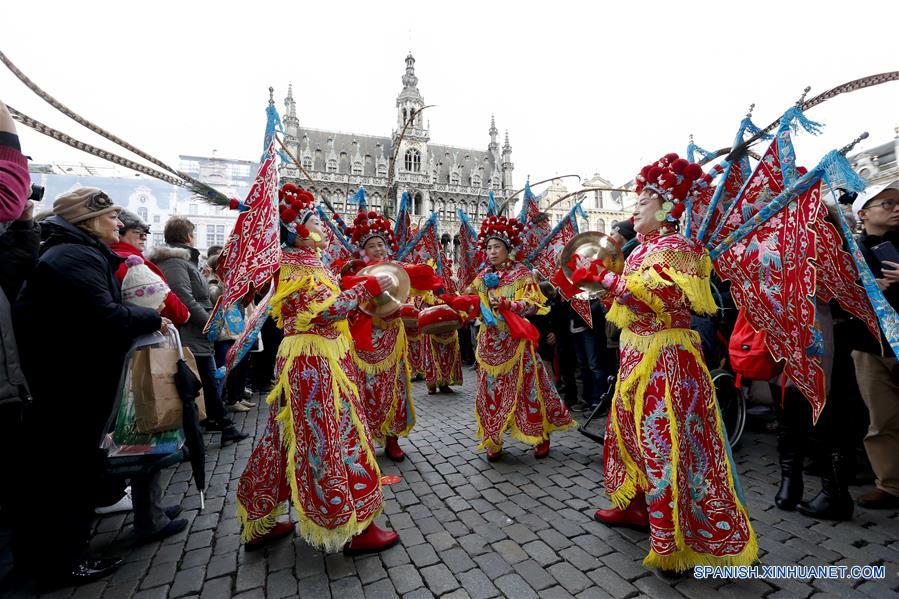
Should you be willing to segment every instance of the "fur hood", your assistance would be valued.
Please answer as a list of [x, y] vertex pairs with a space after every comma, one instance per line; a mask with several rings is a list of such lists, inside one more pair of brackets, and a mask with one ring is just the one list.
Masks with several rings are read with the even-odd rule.
[[191, 251], [187, 248], [167, 246], [158, 246], [147, 252], [146, 259], [157, 264], [163, 261], [176, 258], [191, 261]]

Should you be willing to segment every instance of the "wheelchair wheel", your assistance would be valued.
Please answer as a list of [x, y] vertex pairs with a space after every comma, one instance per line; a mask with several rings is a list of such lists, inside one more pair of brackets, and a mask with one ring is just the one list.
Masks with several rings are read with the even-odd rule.
[[747, 410], [745, 389], [735, 386], [735, 377], [729, 372], [722, 369], [716, 369], [710, 373], [715, 390], [721, 416], [730, 447], [735, 448], [738, 444], [742, 436], [745, 427]]

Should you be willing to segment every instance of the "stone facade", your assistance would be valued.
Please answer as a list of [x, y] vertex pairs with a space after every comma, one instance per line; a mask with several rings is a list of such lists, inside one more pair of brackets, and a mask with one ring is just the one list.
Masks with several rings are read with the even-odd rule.
[[[415, 60], [411, 54], [406, 57], [406, 68], [402, 78], [403, 87], [395, 102], [397, 113], [395, 127], [388, 137], [314, 129], [300, 124], [291, 86], [285, 99], [284, 136], [287, 147], [313, 179], [312, 191], [331, 202], [344, 219], [351, 220], [357, 208], [350, 200], [361, 185], [366, 189], [369, 207], [392, 218], [396, 215], [398, 199], [407, 191], [412, 199], [413, 223], [436, 212], [445, 241], [457, 235], [459, 224], [456, 210], [460, 208], [469, 215], [476, 228], [487, 211], [488, 192], [493, 191], [498, 204], [513, 193], [513, 168], [508, 132], [501, 147], [498, 141], [498, 131], [492, 116], [486, 150], [442, 145], [431, 141], [425, 113], [419, 112], [427, 105], [418, 88], [418, 78], [415, 73]], [[296, 165], [284, 164], [281, 168], [282, 179], [309, 188], [309, 182]], [[388, 176], [390, 156], [396, 151], [395, 179], [397, 186], [396, 201], [388, 198]], [[410, 122], [401, 138], [405, 123]]]
[[[636, 198], [632, 192], [589, 191], [584, 193], [585, 196], [581, 205], [588, 218], [586, 226], [582, 220], [578, 223], [582, 231], [596, 231], [608, 233], [614, 223], [630, 218]], [[549, 208], [555, 202], [570, 192], [561, 179], [555, 179], [538, 197], [540, 207], [549, 213], [551, 222], [555, 225], [568, 213], [580, 197], [574, 195]], [[598, 174], [582, 182], [583, 187], [598, 187], [611, 188], [616, 187]]]

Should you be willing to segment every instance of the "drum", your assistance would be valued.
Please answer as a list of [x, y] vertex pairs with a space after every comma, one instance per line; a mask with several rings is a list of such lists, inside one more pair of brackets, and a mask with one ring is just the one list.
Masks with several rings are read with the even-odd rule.
[[460, 329], [462, 325], [462, 321], [461, 317], [456, 310], [446, 304], [441, 305], [437, 305], [426, 308], [421, 311], [418, 318], [418, 326], [422, 333], [427, 334], [439, 334], [452, 332]]
[[410, 332], [417, 333], [419, 328], [418, 319], [420, 312], [414, 305], [409, 304], [405, 304], [400, 307], [400, 316], [403, 322], [406, 331]]

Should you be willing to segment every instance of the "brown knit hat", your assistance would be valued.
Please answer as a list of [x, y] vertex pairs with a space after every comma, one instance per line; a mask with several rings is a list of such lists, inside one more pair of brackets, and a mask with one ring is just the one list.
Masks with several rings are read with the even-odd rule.
[[97, 188], [87, 187], [81, 187], [59, 196], [55, 200], [53, 206], [53, 213], [63, 218], [73, 225], [97, 216], [114, 211], [120, 211], [124, 208], [113, 203], [111, 199], [104, 192]]

